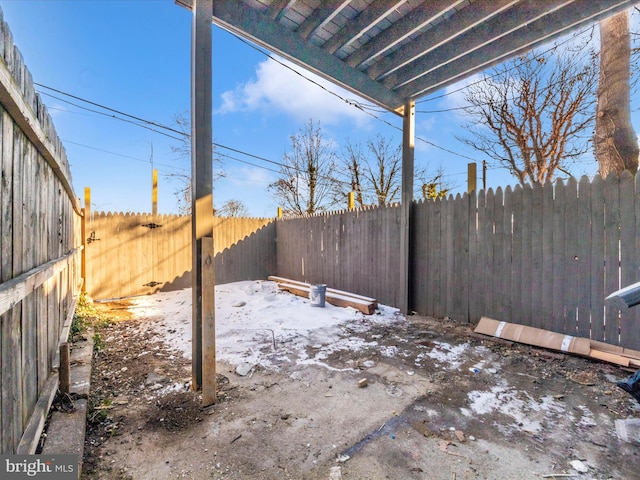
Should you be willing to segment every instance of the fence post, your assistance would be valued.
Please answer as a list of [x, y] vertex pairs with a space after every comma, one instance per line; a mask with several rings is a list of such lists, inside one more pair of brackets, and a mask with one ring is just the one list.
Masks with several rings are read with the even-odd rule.
[[59, 350], [60, 354], [59, 375], [59, 388], [61, 393], [68, 395], [70, 391], [70, 354], [69, 345], [66, 341], [60, 345]]
[[158, 201], [158, 170], [153, 168], [152, 175], [152, 213], [154, 221], [157, 215]]
[[467, 193], [471, 193], [477, 190], [476, 184], [477, 180], [477, 164], [474, 162], [468, 164], [468, 188]]

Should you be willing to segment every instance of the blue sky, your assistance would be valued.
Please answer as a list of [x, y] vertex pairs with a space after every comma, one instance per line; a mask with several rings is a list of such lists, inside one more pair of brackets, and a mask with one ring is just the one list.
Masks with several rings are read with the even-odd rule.
[[[189, 115], [191, 12], [167, 0], [0, 0], [0, 7], [35, 82], [159, 124], [175, 126], [175, 115]], [[341, 147], [347, 141], [364, 143], [378, 133], [400, 144], [402, 132], [386, 124], [401, 128], [401, 118], [391, 113], [377, 113], [371, 117], [279, 64], [254, 47], [214, 25], [213, 32], [213, 136], [216, 143], [278, 162], [290, 147], [290, 138], [311, 119], [320, 122], [326, 139]], [[68, 101], [97, 110], [101, 110], [43, 87], [37, 87], [50, 111], [58, 133], [65, 146], [71, 166], [74, 190], [82, 198], [84, 187], [92, 188], [92, 209], [108, 211], [151, 211], [151, 165], [159, 170], [159, 213], [176, 213], [175, 191], [182, 185], [175, 175], [189, 175], [190, 158], [180, 158], [170, 148], [180, 142], [165, 135], [73, 106]], [[416, 141], [416, 164], [434, 171], [442, 166], [447, 183], [457, 186], [456, 192], [465, 190], [468, 158], [481, 162], [483, 157], [455, 139], [465, 122], [458, 111], [428, 114], [417, 113], [416, 135], [432, 143]], [[213, 186], [216, 207], [233, 198], [244, 203], [251, 216], [274, 217], [278, 204], [267, 192], [267, 185], [277, 179], [277, 165], [226, 151], [237, 159], [226, 159], [224, 165], [226, 176]], [[450, 87], [447, 96], [418, 105], [417, 110], [438, 110], [460, 105], [461, 93]], [[515, 185], [515, 179], [503, 168], [491, 168], [487, 175], [488, 187]], [[597, 167], [590, 153], [574, 174], [594, 174]], [[322, 83], [329, 90], [351, 99], [356, 97], [305, 72], [306, 76]], [[433, 147], [434, 143], [459, 155]]]

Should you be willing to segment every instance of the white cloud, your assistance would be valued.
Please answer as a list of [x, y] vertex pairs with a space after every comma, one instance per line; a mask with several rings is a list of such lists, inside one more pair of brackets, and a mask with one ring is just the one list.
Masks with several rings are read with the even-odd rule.
[[[483, 77], [481, 73], [476, 73], [460, 81], [445, 88], [445, 95], [443, 103], [444, 108], [449, 109], [464, 107], [468, 105], [465, 99], [466, 87], [474, 83], [481, 81]], [[460, 115], [464, 115], [464, 110], [455, 110], [452, 112]]]
[[[256, 78], [238, 86], [235, 90], [226, 91], [221, 96], [222, 104], [216, 113], [224, 114], [239, 111], [259, 111], [287, 114], [301, 123], [311, 118], [324, 124], [337, 124], [345, 121], [356, 122], [360, 127], [370, 121], [370, 117], [358, 109], [324, 90], [291, 70], [271, 59], [267, 59], [256, 67]], [[343, 98], [360, 101], [355, 95], [285, 60], [280, 60], [286, 65], [298, 71], [303, 75]]]

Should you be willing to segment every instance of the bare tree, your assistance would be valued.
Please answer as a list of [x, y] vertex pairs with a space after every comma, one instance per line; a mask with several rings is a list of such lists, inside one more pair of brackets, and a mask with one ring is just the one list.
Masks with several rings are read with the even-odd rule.
[[373, 156], [372, 161], [369, 162], [364, 173], [366, 179], [374, 194], [378, 205], [382, 206], [391, 203], [397, 199], [401, 188], [402, 172], [402, 150], [400, 145], [393, 147], [389, 140], [378, 134], [374, 140], [368, 140], [367, 145], [369, 151]]
[[600, 175], [604, 178], [611, 173], [620, 174], [627, 169], [634, 174], [638, 171], [638, 158], [639, 150], [637, 138], [631, 123], [630, 108], [630, 57], [631, 53], [628, 12], [624, 11], [599, 22], [601, 40], [599, 81], [597, 93], [597, 108], [594, 147]]
[[246, 207], [242, 201], [234, 199], [231, 199], [226, 202], [218, 209], [214, 209], [214, 215], [222, 217], [244, 217], [248, 216], [248, 212]]
[[502, 164], [523, 184], [527, 182], [543, 184], [552, 180], [557, 171], [567, 172], [568, 166], [588, 150], [588, 141], [593, 123], [594, 94], [597, 82], [597, 57], [592, 51], [588, 51], [587, 58], [574, 52], [550, 54], [539, 56], [531, 52], [524, 56], [501, 65], [485, 76], [482, 82], [471, 85], [468, 89], [465, 98], [469, 105], [465, 112], [474, 120], [466, 127], [472, 135], [461, 140]]
[[312, 214], [328, 210], [334, 203], [331, 193], [333, 186], [332, 174], [335, 169], [336, 157], [329, 143], [323, 139], [321, 126], [311, 121], [295, 135], [291, 136], [291, 150], [284, 155], [279, 179], [268, 187], [275, 199], [280, 203], [287, 214], [299, 215]]
[[338, 203], [344, 202], [349, 192], [354, 192], [354, 200], [356, 205], [360, 207], [366, 205], [365, 200], [365, 188], [363, 185], [364, 176], [363, 171], [365, 167], [366, 160], [359, 144], [351, 144], [348, 140], [337, 166], [337, 176], [344, 179], [344, 181], [337, 181], [334, 186], [335, 202]]
[[[181, 139], [177, 145], [172, 145], [171, 150], [175, 157], [180, 160], [186, 159], [191, 157], [191, 123], [186, 113], [175, 114], [174, 121], [177, 130], [181, 131], [182, 135]], [[176, 199], [178, 212], [185, 215], [191, 213], [191, 174], [183, 173], [171, 173], [166, 176], [176, 180], [180, 184], [174, 192]], [[213, 180], [223, 178], [227, 175], [224, 170], [222, 158], [216, 154], [214, 146], [213, 148]]]
[[379, 134], [372, 140], [367, 140], [365, 152], [359, 144], [353, 144], [348, 141], [341, 157], [337, 172], [342, 181], [335, 184], [336, 201], [342, 201], [350, 190], [355, 193], [355, 203], [360, 207], [373, 204], [385, 205], [396, 200], [401, 186], [401, 171], [402, 165], [401, 146], [394, 147], [390, 140]]
[[[336, 202], [343, 202], [348, 192], [353, 191], [355, 195], [355, 202], [357, 206], [374, 205], [386, 205], [399, 200], [402, 178], [402, 152], [401, 145], [394, 146], [391, 140], [378, 134], [375, 138], [367, 141], [364, 151], [360, 144], [347, 143], [338, 166], [338, 176], [342, 181], [336, 182], [335, 189]], [[429, 189], [435, 189], [441, 197], [447, 193], [451, 187], [445, 185], [442, 169], [433, 176], [428, 175], [426, 166], [415, 169], [414, 175], [418, 180], [416, 193], [420, 198], [429, 184]]]

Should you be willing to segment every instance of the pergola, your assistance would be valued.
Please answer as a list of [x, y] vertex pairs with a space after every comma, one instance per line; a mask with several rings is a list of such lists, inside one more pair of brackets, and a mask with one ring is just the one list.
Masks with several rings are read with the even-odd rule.
[[538, 45], [614, 14], [635, 4], [637, 0], [175, 0], [178, 4], [193, 11], [192, 42], [192, 112], [193, 354], [193, 389], [202, 388], [204, 405], [215, 402], [215, 375], [212, 166], [212, 22], [285, 58], [402, 117], [403, 133], [400, 276], [401, 280], [401, 311], [406, 313], [408, 306], [410, 204], [413, 196], [415, 101], [460, 80], [529, 50]]

